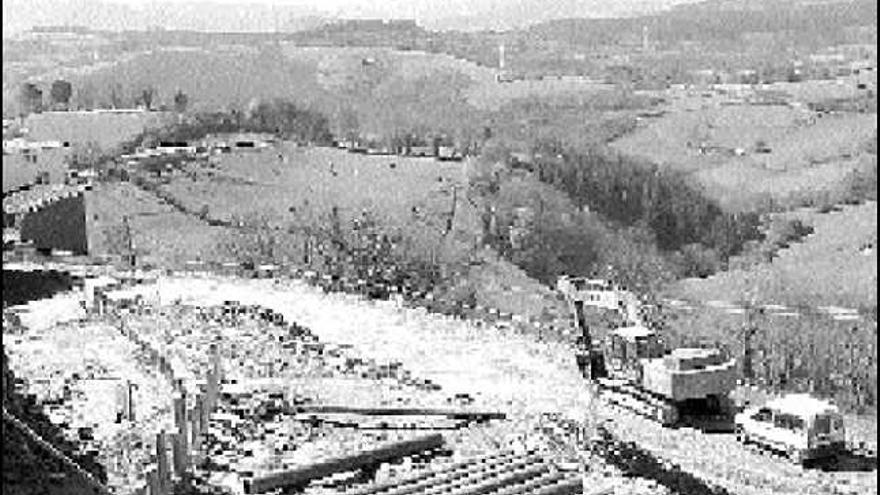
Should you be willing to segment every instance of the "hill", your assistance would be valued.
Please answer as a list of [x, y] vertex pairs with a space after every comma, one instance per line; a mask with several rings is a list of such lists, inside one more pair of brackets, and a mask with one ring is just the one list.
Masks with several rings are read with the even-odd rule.
[[71, 79], [76, 92], [88, 87], [94, 92], [95, 103], [107, 105], [113, 92], [124, 102], [149, 86], [156, 90], [155, 105], [170, 104], [175, 93], [180, 90], [188, 95], [192, 109], [245, 108], [252, 99], [282, 97], [301, 102], [321, 99], [323, 95], [316, 81], [314, 67], [292, 61], [284, 57], [281, 52], [270, 47], [230, 50], [221, 48], [215, 50], [157, 51], [140, 55], [130, 60]]
[[[287, 38], [299, 45], [340, 46], [382, 46], [449, 54], [488, 67], [498, 67], [498, 46], [504, 43], [508, 70], [517, 75], [534, 78], [564, 74], [606, 78], [657, 87], [667, 82], [687, 82], [689, 71], [710, 68], [716, 70], [760, 69], [762, 75], [775, 80], [785, 80], [790, 73], [793, 50], [802, 57], [827, 47], [847, 44], [876, 45], [876, 4], [868, 0], [861, 0], [819, 3], [800, 0], [790, 0], [759, 5], [754, 2], [709, 1], [690, 3], [642, 15], [621, 15], [617, 8], [637, 12], [640, 2], [615, 3], [616, 8], [594, 6], [594, 2], [556, 2], [551, 8], [535, 2], [519, 2], [515, 5], [498, 4], [485, 14], [490, 23], [504, 23], [509, 15], [529, 17], [529, 23], [551, 19], [531, 26], [501, 31], [481, 30], [474, 32], [384, 29], [375, 23], [368, 26], [354, 22], [336, 24], [293, 34]], [[606, 10], [615, 12], [606, 18], [598, 12]]]
[[823, 214], [808, 210], [798, 210], [782, 214], [787, 218], [796, 218], [813, 227], [815, 231], [801, 242], [781, 251], [776, 259], [748, 270], [733, 270], [703, 279], [688, 279], [680, 282], [670, 291], [676, 296], [699, 301], [722, 300], [738, 300], [755, 287], [760, 289], [759, 299], [763, 302], [796, 306], [803, 303], [810, 306], [833, 305], [848, 307], [876, 307], [877, 289], [877, 257], [876, 248], [877, 230], [876, 201], [856, 206], [845, 206], [841, 211]]
[[597, 46], [615, 44], [640, 44], [643, 26], [648, 26], [651, 38], [664, 50], [686, 42], [695, 42], [705, 47], [720, 48], [726, 44], [726, 51], [736, 51], [752, 44], [748, 36], [753, 33], [771, 34], [774, 38], [795, 43], [799, 47], [821, 47], [851, 42], [854, 34], [852, 30], [855, 26], [873, 27], [876, 38], [876, 3], [869, 0], [839, 1], [821, 3], [801, 0], [787, 0], [772, 2], [711, 0], [676, 6], [659, 14], [619, 19], [567, 19], [551, 21], [529, 28], [528, 32], [541, 38], [577, 46]]
[[215, 256], [223, 239], [229, 235], [229, 231], [221, 227], [213, 227], [173, 209], [170, 205], [164, 204], [155, 197], [127, 183], [96, 185], [86, 197], [89, 219], [89, 245], [93, 247], [93, 255], [100, 257], [104, 255], [118, 256], [128, 253], [128, 239], [123, 222], [123, 217], [128, 216], [131, 242], [141, 264], [180, 269], [186, 266], [186, 262], [198, 259], [210, 259]]
[[[647, 158], [662, 166], [688, 173], [725, 207], [735, 211], [750, 211], [770, 205], [797, 206], [811, 194], [815, 197], [840, 190], [851, 170], [863, 168], [862, 159], [864, 144], [872, 139], [876, 130], [875, 115], [850, 113], [822, 116], [809, 111], [785, 106], [719, 105], [720, 96], [709, 100], [704, 98], [678, 100], [663, 108], [666, 112], [660, 117], [648, 119], [633, 132], [613, 141], [612, 147], [628, 155]], [[770, 153], [756, 153], [756, 146], [759, 142], [769, 147]], [[698, 148], [702, 143], [709, 151], [700, 154]], [[733, 156], [736, 148], [742, 149], [743, 156]]]

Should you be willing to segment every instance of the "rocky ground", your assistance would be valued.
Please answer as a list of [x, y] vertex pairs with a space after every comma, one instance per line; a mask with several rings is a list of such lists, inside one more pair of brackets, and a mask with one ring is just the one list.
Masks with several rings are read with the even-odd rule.
[[[671, 430], [596, 400], [577, 371], [569, 345], [505, 329], [442, 316], [388, 302], [366, 301], [354, 296], [327, 293], [301, 282], [182, 276], [160, 278], [157, 283], [136, 288], [156, 310], [130, 313], [112, 326], [97, 324], [42, 325], [52, 332], [27, 330], [45, 341], [27, 347], [25, 337], [11, 350], [24, 377], [46, 375], [46, 364], [35, 348], [85, 345], [78, 361], [50, 366], [73, 369], [97, 362], [105, 369], [140, 377], [144, 383], [161, 381], [139, 359], [122, 333], [133, 332], [168, 356], [177, 375], [197, 379], [210, 362], [210, 343], [220, 343], [226, 392], [245, 389], [257, 394], [279, 390], [288, 402], [306, 398], [321, 404], [369, 405], [448, 406], [465, 395], [472, 409], [503, 411], [508, 419], [443, 431], [450, 451], [429, 461], [384, 465], [376, 475], [379, 479], [396, 476], [431, 466], [504, 449], [540, 448], [563, 463], [587, 459], [590, 490], [599, 493], [763, 494], [876, 493], [876, 472], [807, 470], [740, 445], [732, 435], [706, 434], [689, 429]], [[227, 438], [210, 457], [236, 471], [270, 472], [386, 440], [405, 438], [415, 433], [401, 430], [374, 431], [328, 423], [307, 429], [301, 419], [283, 415], [259, 420], [221, 402], [221, 414], [215, 424], [217, 439], [234, 431], [240, 437]], [[220, 307], [226, 300], [269, 308], [285, 317], [286, 325], [267, 325], [258, 315], [223, 319]], [[98, 418], [109, 406], [103, 401], [73, 399], [72, 409], [89, 407]], [[340, 485], [314, 484], [312, 493], [340, 492]], [[229, 481], [219, 468], [206, 475], [221, 486]], [[165, 396], [158, 385], [143, 387], [140, 393]], [[112, 429], [94, 434], [106, 444], [114, 433]], [[284, 442], [301, 446], [293, 451], [277, 450]], [[156, 404], [154, 416], [162, 416], [162, 408]], [[114, 349], [112, 354], [88, 349]], [[152, 403], [148, 396], [140, 398], [144, 405]]]

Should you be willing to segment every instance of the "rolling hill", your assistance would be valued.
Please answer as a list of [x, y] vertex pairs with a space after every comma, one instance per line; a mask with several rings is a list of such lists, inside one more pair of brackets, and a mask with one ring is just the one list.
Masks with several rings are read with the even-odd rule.
[[812, 306], [833, 305], [848, 307], [876, 307], [877, 289], [877, 227], [876, 202], [871, 201], [861, 205], [843, 207], [841, 211], [824, 214], [809, 210], [797, 210], [783, 214], [788, 218], [797, 218], [814, 227], [815, 233], [781, 251], [775, 260], [746, 271], [738, 270], [723, 272], [705, 279], [686, 279], [676, 284], [672, 292], [678, 296], [699, 301], [739, 299], [754, 287], [759, 288], [761, 302], [792, 305], [805, 304]]

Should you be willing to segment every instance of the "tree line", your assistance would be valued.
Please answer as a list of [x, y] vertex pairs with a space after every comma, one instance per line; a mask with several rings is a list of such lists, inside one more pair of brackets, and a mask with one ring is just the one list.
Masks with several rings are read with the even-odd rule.
[[579, 208], [587, 207], [624, 226], [643, 226], [650, 230], [661, 250], [686, 253], [693, 250], [710, 249], [724, 262], [741, 251], [747, 241], [761, 239], [760, 216], [757, 212], [735, 213], [726, 212], [714, 201], [710, 199], [681, 172], [660, 169], [656, 164], [640, 162], [632, 158], [606, 150], [591, 149], [585, 152], [566, 151], [561, 159], [537, 158], [536, 164], [538, 179], [567, 193]]
[[[254, 215], [233, 220], [233, 224], [240, 226], [220, 247], [221, 256], [225, 256], [252, 268], [261, 264], [293, 264], [331, 277], [331, 284], [341, 284], [341, 279], [366, 281], [363, 291], [370, 297], [387, 298], [395, 287], [408, 292], [434, 293], [436, 304], [443, 305], [447, 310], [456, 303], [469, 301], [468, 295], [451, 293], [457, 281], [466, 274], [466, 264], [451, 261], [440, 254], [433, 255], [419, 243], [418, 233], [388, 226], [368, 210], [347, 219], [335, 205], [326, 211], [319, 211], [311, 207], [307, 201], [298, 207], [291, 207], [298, 218], [292, 225], [274, 225], [267, 216]], [[335, 290], [343, 290], [339, 285]]]
[[862, 319], [853, 321], [836, 321], [825, 315], [812, 314], [808, 308], [798, 308], [799, 316], [773, 316], [752, 308], [745, 318], [721, 315], [715, 310], [703, 308], [693, 313], [665, 313], [665, 317], [655, 321], [672, 347], [709, 345], [723, 349], [729, 355], [737, 357], [738, 373], [745, 381], [776, 392], [806, 392], [833, 399], [845, 409], [859, 413], [876, 412], [877, 402], [877, 325], [876, 314], [863, 314]]
[[266, 133], [301, 143], [332, 144], [333, 138], [328, 119], [322, 113], [315, 110], [300, 107], [286, 100], [277, 99], [260, 103], [247, 111], [232, 110], [228, 111], [200, 112], [162, 129], [146, 131], [124, 145], [123, 151], [132, 152], [139, 146], [155, 144], [161, 142], [193, 142], [214, 134], [223, 134], [243, 132]]
[[70, 82], [63, 79], [57, 79], [49, 86], [48, 103], [43, 91], [36, 83], [28, 82], [21, 86], [18, 99], [19, 115], [24, 116], [34, 113], [39, 113], [45, 110], [65, 111], [77, 108], [81, 110], [92, 110], [97, 108], [118, 109], [132, 106], [152, 110], [173, 111], [181, 114], [187, 111], [189, 103], [189, 96], [179, 89], [172, 97], [171, 106], [159, 103], [159, 93], [152, 85], [134, 90], [130, 97], [126, 95], [121, 85], [110, 86], [100, 99], [94, 86], [87, 82], [76, 88]]
[[[733, 213], [725, 211], [684, 175], [596, 147], [575, 148], [557, 140], [543, 140], [539, 138], [520, 164], [515, 155], [491, 143], [485, 146], [482, 164], [473, 170], [472, 185], [482, 190], [484, 197], [495, 209], [484, 214], [484, 240], [535, 279], [551, 284], [562, 274], [590, 274], [611, 278], [643, 292], [652, 292], [664, 283], [683, 277], [705, 277], [725, 268], [730, 260], [765, 237], [759, 212]], [[531, 174], [516, 169], [530, 169]]]

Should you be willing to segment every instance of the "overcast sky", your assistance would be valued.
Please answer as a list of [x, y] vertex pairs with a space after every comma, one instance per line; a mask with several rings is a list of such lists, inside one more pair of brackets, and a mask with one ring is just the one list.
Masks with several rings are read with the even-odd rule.
[[324, 18], [412, 18], [428, 28], [480, 29], [513, 27], [555, 18], [572, 17], [610, 17], [663, 9], [673, 5], [698, 0], [157, 0], [3, 0], [3, 28], [28, 29], [34, 25], [57, 24], [71, 24], [103, 29], [142, 29], [148, 25], [158, 25], [173, 29], [219, 30], [271, 30], [275, 18], [284, 21], [303, 16], [318, 16]]
[[[557, 10], [557, 4], [573, 5], [578, 4], [586, 8], [595, 9], [599, 15], [604, 11], [618, 11], [626, 8], [626, 4], [637, 4], [641, 7], [654, 5], [658, 8], [668, 7], [672, 4], [681, 3], [687, 0], [543, 0], [539, 3], [532, 0], [205, 0], [211, 3], [220, 3], [232, 5], [251, 4], [260, 4], [266, 6], [287, 6], [300, 7], [304, 10], [331, 13], [356, 13], [362, 15], [374, 15], [380, 17], [404, 17], [417, 18], [443, 15], [452, 17], [489, 12], [495, 9], [502, 8], [506, 10], [520, 6], [527, 10], [531, 10], [537, 5], [542, 5], [548, 10]], [[158, 3], [154, 0], [104, 0], [110, 3], [118, 3], [133, 6], [144, 6], [153, 3], [190, 4], [203, 2], [199, 0], [162, 0]]]

